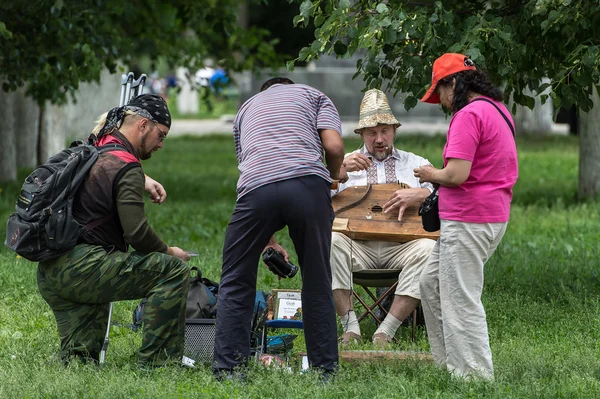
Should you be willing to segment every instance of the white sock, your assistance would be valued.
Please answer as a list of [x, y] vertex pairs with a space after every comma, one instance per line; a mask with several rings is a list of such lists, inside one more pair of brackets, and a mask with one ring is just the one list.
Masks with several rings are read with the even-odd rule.
[[360, 335], [360, 329], [358, 321], [355, 313], [352, 309], [345, 315], [340, 317], [340, 320], [342, 327], [343, 332], [353, 332]]
[[388, 336], [393, 338], [399, 326], [401, 325], [402, 321], [397, 319], [390, 313], [388, 314], [382, 323], [378, 328], [375, 333], [375, 334], [383, 332]]

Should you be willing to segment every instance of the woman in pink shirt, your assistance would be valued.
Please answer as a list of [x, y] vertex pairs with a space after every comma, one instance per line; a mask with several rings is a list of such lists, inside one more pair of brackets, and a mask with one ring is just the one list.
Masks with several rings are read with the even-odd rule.
[[437, 169], [431, 166], [423, 166], [414, 170], [414, 174], [423, 182], [439, 184], [439, 213], [441, 222], [440, 237], [420, 278], [421, 298], [431, 349], [435, 362], [458, 376], [493, 379], [494, 374], [485, 311], [481, 300], [484, 266], [502, 239], [509, 219], [512, 190], [518, 176], [517, 152], [514, 137], [514, 125], [510, 113], [502, 103], [504, 94], [492, 85], [487, 75], [477, 69], [469, 58], [461, 54], [447, 53], [438, 58], [433, 64], [432, 85], [421, 101], [435, 104], [440, 103], [453, 113], [443, 153], [444, 169]]

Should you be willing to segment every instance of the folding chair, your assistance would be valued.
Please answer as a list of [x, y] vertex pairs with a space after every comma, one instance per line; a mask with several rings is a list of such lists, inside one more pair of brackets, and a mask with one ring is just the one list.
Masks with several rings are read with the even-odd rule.
[[268, 334], [268, 329], [298, 329], [303, 330], [303, 321], [294, 319], [278, 319], [268, 320], [269, 314], [273, 314], [273, 309], [275, 297], [271, 296], [268, 301], [270, 304], [265, 303], [265, 307], [255, 312], [256, 316], [252, 324], [253, 338], [253, 342], [256, 342], [255, 351], [256, 360], [260, 360], [260, 355], [268, 353], [269, 347], [280, 347], [284, 352], [293, 345], [293, 341], [298, 335], [289, 335], [286, 337], [277, 337], [270, 340]]
[[[384, 321], [378, 317], [374, 310], [379, 308], [383, 315], [383, 319], [389, 312], [381, 305], [388, 295], [394, 295], [395, 290], [398, 283], [398, 279], [401, 269], [370, 269], [353, 272], [353, 283], [362, 287], [363, 289], [373, 302], [369, 304], [366, 302], [370, 299], [364, 299], [358, 294], [356, 290], [352, 291], [353, 295], [360, 303], [365, 311], [357, 318], [359, 322], [370, 314], [378, 326]], [[411, 341], [414, 341], [417, 322], [417, 308], [412, 313], [412, 324]], [[368, 287], [389, 287], [383, 294], [378, 297]]]
[[[146, 74], [142, 74], [137, 80], [134, 79], [134, 75], [133, 71], [121, 76], [121, 88], [119, 106], [122, 106], [126, 104], [134, 97], [143, 94], [144, 86], [147, 78]], [[109, 306], [109, 311], [107, 328], [104, 341], [102, 347], [99, 357], [99, 363], [102, 364], [105, 362], [105, 357], [109, 342], [109, 337], [111, 322], [113, 307], [112, 301]]]
[[267, 333], [269, 328], [272, 329], [299, 329], [303, 330], [303, 320], [267, 320], [264, 325], [262, 330], [260, 350], [256, 352], [259, 354], [268, 353], [268, 337]]

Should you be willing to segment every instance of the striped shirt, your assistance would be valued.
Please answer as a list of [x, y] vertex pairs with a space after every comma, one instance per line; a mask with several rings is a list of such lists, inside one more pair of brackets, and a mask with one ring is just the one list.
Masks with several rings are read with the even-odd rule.
[[330, 175], [323, 162], [323, 147], [318, 130], [324, 129], [341, 132], [341, 122], [336, 108], [328, 97], [314, 88], [300, 84], [285, 85], [276, 84], [246, 101], [241, 107], [234, 120], [233, 133], [240, 176], [237, 185], [238, 199], [249, 192], [264, 185], [283, 180], [309, 175], [317, 175], [330, 182]]

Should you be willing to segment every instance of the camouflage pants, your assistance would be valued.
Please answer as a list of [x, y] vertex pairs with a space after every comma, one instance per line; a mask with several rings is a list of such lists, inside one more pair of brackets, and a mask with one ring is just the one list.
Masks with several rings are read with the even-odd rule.
[[143, 320], [144, 326], [142, 345], [138, 352], [139, 365], [159, 366], [171, 361], [180, 361], [183, 353], [185, 326], [186, 300], [190, 282], [188, 265], [178, 258], [160, 253], [145, 254], [141, 253], [106, 252], [102, 247], [82, 244], [59, 258], [39, 264], [37, 275], [38, 287], [42, 296], [54, 312], [61, 341], [61, 356], [65, 361], [71, 356], [83, 356], [97, 359], [103, 343], [108, 321], [109, 302], [147, 298]]

